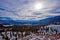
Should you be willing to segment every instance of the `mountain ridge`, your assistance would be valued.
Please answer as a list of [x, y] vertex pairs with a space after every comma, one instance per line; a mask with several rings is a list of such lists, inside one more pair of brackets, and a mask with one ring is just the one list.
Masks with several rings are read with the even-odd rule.
[[[3, 24], [4, 25], [5, 24], [5, 25], [11, 25], [13, 24], [16, 25], [16, 24], [18, 25], [18, 24], [43, 24], [43, 23], [46, 23], [52, 21], [53, 22], [53, 21], [58, 21], [60, 19], [60, 16], [50, 17], [51, 18], [43, 19], [43, 20], [32, 20], [30, 21], [30, 20], [20, 20], [18, 21], [18, 20], [13, 20], [11, 18], [8, 18], [8, 17], [6, 18], [6, 17], [4, 17], [2, 18], [0, 17], [0, 24]], [[1, 20], [1, 19], [3, 19], [3, 18], [8, 19], [8, 20]], [[9, 19], [10, 19], [10, 20]]]

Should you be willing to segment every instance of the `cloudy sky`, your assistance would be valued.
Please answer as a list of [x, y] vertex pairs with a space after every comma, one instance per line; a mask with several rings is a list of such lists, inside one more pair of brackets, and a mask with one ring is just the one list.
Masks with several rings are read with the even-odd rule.
[[0, 0], [0, 17], [7, 17], [11, 18], [15, 20], [39, 20], [51, 17], [58, 16], [60, 15], [60, 0]]

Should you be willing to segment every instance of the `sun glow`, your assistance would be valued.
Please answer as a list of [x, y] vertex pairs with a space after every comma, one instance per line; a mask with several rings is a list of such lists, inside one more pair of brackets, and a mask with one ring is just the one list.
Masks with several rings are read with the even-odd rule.
[[34, 9], [37, 10], [41, 10], [43, 8], [43, 4], [41, 3], [35, 3], [34, 5]]

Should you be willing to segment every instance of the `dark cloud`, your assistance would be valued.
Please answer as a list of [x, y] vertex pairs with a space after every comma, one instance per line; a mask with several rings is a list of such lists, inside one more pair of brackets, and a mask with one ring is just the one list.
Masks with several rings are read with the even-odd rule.
[[37, 12], [33, 12], [33, 15], [41, 15], [43, 13]]

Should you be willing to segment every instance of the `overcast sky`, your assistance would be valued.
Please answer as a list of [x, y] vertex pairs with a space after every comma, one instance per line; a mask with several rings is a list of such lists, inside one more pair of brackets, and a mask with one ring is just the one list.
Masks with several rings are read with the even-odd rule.
[[[15, 20], [39, 20], [51, 17], [58, 16], [60, 15], [60, 0], [0, 0], [0, 17], [7, 17], [11, 18]], [[38, 9], [35, 7], [39, 4], [37, 3], [41, 4], [40, 9]]]

